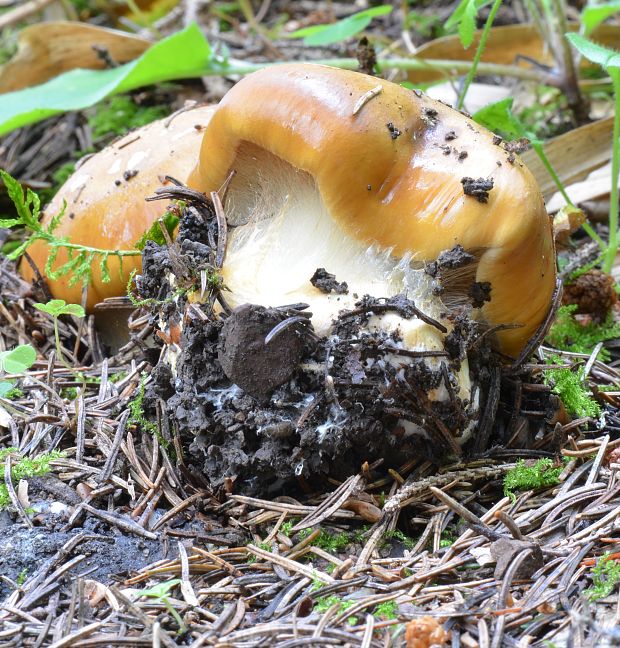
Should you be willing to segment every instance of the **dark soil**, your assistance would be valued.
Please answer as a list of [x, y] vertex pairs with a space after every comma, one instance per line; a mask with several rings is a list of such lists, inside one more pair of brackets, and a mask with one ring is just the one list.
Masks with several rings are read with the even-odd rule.
[[339, 294], [348, 294], [348, 286], [346, 282], [338, 282], [335, 276], [324, 269], [326, 268], [318, 268], [314, 274], [310, 279], [311, 284], [326, 294], [332, 293]]
[[[163, 546], [160, 541], [130, 534], [110, 526], [95, 517], [88, 517], [75, 528], [67, 528], [67, 522], [78, 501], [67, 504], [67, 496], [60, 499], [33, 499], [32, 506], [38, 512], [33, 521], [37, 525], [30, 528], [16, 522], [6, 510], [0, 513], [0, 574], [16, 582], [39, 571], [44, 563], [51, 560], [68, 542], [76, 547], [67, 557], [84, 556], [68, 573], [71, 578], [87, 574], [89, 578], [106, 583], [117, 577], [119, 581], [163, 556]], [[52, 480], [66, 486], [54, 477], [29, 479], [30, 491], [36, 490], [37, 482]], [[6, 581], [0, 581], [0, 597], [8, 596], [12, 590]], [[72, 488], [67, 488], [77, 500], [81, 501]]]
[[480, 178], [476, 179], [468, 177], [463, 177], [461, 181], [465, 195], [475, 197], [480, 203], [487, 203], [489, 194], [493, 187], [493, 179]]
[[[138, 280], [141, 296], [165, 301], [153, 310], [152, 320], [183, 324], [174, 373], [164, 358], [155, 369], [150, 399], [161, 398], [190, 450], [188, 461], [194, 471], [202, 472], [212, 488], [254, 495], [280, 491], [286, 482], [302, 479], [311, 482], [327, 477], [345, 478], [356, 472], [363, 463], [383, 459], [387, 467], [398, 465], [404, 457], [424, 454], [434, 460], [458, 457], [462, 451], [457, 441], [477, 413], [477, 408], [456, 396], [456, 374], [479, 330], [464, 309], [456, 318], [439, 363], [400, 347], [396, 334], [370, 333], [366, 325], [372, 314], [393, 311], [406, 318], [419, 317], [443, 328], [420, 312], [411, 301], [402, 296], [386, 300], [365, 296], [352, 311], [342, 313], [329, 338], [316, 339], [301, 304], [272, 309], [247, 304], [228, 314], [214, 315], [212, 299], [188, 309], [184, 296], [170, 300], [169, 272], [185, 277], [196, 276], [212, 257], [205, 232], [210, 221], [196, 218], [192, 206], [182, 219], [178, 239], [170, 249], [150, 242], [144, 252], [144, 275]], [[457, 248], [438, 260], [435, 272], [473, 263], [474, 257]], [[327, 291], [341, 291], [344, 284], [320, 268], [310, 280]], [[442, 402], [428, 397], [428, 393], [443, 386], [450, 396]], [[191, 254], [197, 246], [204, 249], [202, 254]], [[484, 371], [477, 378], [487, 380]]]

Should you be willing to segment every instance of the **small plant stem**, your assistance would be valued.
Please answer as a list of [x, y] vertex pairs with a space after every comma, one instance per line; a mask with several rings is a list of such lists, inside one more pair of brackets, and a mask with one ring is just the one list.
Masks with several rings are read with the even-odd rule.
[[620, 68], [609, 67], [608, 71], [611, 76], [614, 90], [615, 112], [614, 116], [613, 135], [611, 181], [610, 198], [609, 221], [609, 239], [603, 266], [603, 271], [609, 273], [611, 270], [616, 256], [618, 245], [618, 214], [619, 210], [618, 197], [618, 183], [620, 168]]
[[540, 12], [538, 8], [533, 0], [524, 0], [524, 4], [531, 20], [535, 25], [540, 36], [544, 43], [548, 41], [548, 33]]
[[568, 105], [578, 122], [588, 121], [588, 109], [579, 88], [578, 78], [575, 67], [575, 63], [569, 42], [564, 36], [568, 31], [568, 24], [566, 18], [566, 9], [564, 0], [547, 0], [543, 4], [550, 28], [550, 34], [557, 66], [560, 70], [560, 78], [559, 82], [560, 88], [566, 96]]
[[58, 316], [53, 316], [56, 350], [57, 356], [61, 363], [73, 374], [73, 370], [68, 363], [65, 358], [63, 353], [60, 339], [58, 321], [59, 323]]
[[490, 11], [481, 34], [471, 67], [468, 73], [458, 99], [456, 108], [460, 111], [463, 107], [466, 95], [480, 65], [480, 60], [485, 48], [488, 37], [496, 15], [503, 0], [495, 0]]
[[173, 606], [169, 599], [162, 597], [162, 601], [169, 612], [173, 617], [177, 623], [179, 627], [178, 633], [181, 634], [185, 633], [187, 629], [186, 625], [177, 611]]
[[[541, 143], [539, 142], [532, 142], [532, 146], [539, 157], [543, 165], [551, 177], [560, 193], [568, 205], [574, 208], [576, 208], [569, 196], [563, 184], [549, 160]], [[586, 220], [582, 225], [582, 227], [587, 234], [597, 243], [604, 253], [607, 248], [606, 244]]]
[[[379, 60], [377, 64], [379, 71], [393, 69], [405, 71], [422, 70], [433, 70], [444, 72], [448, 77], [468, 72], [473, 66], [473, 62], [460, 60], [448, 60], [394, 57]], [[492, 63], [479, 63], [477, 70], [478, 74], [514, 77], [519, 79], [551, 85], [555, 85], [554, 77], [540, 70], [522, 68], [517, 66]], [[211, 61], [208, 70], [201, 71], [201, 75], [224, 75], [233, 74], [244, 75], [265, 68], [284, 64], [288, 61], [273, 63], [253, 63], [244, 61], [230, 60], [226, 62]], [[343, 69], [358, 70], [359, 62], [354, 58], [335, 58], [312, 61], [314, 63]]]
[[60, 241], [52, 236], [45, 235], [45, 240], [49, 243], [51, 247], [58, 247], [68, 249], [76, 250], [80, 252], [91, 253], [98, 255], [108, 255], [120, 257], [141, 256], [142, 252], [136, 249], [122, 250], [115, 250], [96, 248], [79, 244], [74, 244], [63, 241]]

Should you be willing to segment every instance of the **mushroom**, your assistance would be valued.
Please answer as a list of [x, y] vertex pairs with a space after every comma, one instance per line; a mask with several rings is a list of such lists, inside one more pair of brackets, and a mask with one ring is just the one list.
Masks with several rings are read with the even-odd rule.
[[[210, 106], [201, 106], [152, 123], [129, 133], [100, 152], [86, 159], [60, 189], [51, 202], [45, 209], [42, 222], [47, 225], [66, 205], [64, 215], [54, 233], [59, 237], [66, 237], [69, 242], [110, 250], [133, 248], [142, 235], [165, 210], [165, 204], [144, 202], [164, 181], [166, 174], [184, 181], [193, 167], [200, 144], [203, 130], [211, 118], [214, 108]], [[110, 282], [103, 282], [97, 258], [93, 263], [92, 281], [88, 288], [87, 307], [91, 312], [95, 304], [106, 298], [125, 294], [127, 280], [131, 271], [140, 268], [140, 257], [125, 257], [121, 273], [117, 257], [110, 256], [109, 260]], [[64, 276], [57, 279], [48, 279], [48, 285], [53, 296], [69, 303], [81, 303], [82, 287], [80, 283], [69, 286], [70, 276]], [[28, 249], [28, 253], [43, 276], [50, 249], [46, 242], [37, 241]], [[34, 274], [29, 264], [23, 261], [20, 270], [25, 279], [32, 280]], [[53, 266], [55, 270], [68, 260], [66, 250], [61, 249]]]
[[[315, 330], [319, 335], [329, 335], [339, 311], [353, 308], [358, 298], [366, 294], [381, 298], [404, 294], [429, 318], [405, 318], [396, 313], [377, 314], [369, 320], [368, 330], [396, 332], [407, 349], [442, 353], [447, 335], [455, 328], [449, 312], [471, 300], [472, 286], [485, 293], [482, 299], [474, 299], [473, 316], [490, 327], [497, 327], [496, 344], [502, 353], [516, 357], [547, 317], [556, 283], [555, 254], [551, 224], [540, 192], [531, 173], [514, 154], [500, 146], [501, 140], [462, 114], [438, 102], [387, 81], [362, 74], [311, 64], [293, 64], [270, 67], [244, 78], [224, 96], [205, 132], [199, 160], [187, 183], [193, 188], [204, 192], [217, 191], [234, 171], [226, 190], [225, 211], [231, 229], [222, 273], [230, 305], [238, 306], [247, 302], [269, 306], [299, 302], [309, 303]], [[441, 254], [448, 267], [452, 248], [470, 260], [468, 267], [443, 272], [443, 295], [436, 295], [436, 281], [425, 271]], [[324, 294], [309, 281], [319, 267], [348, 284], [348, 294]], [[460, 398], [468, 398], [470, 386], [466, 360], [456, 375]], [[428, 366], [440, 370], [443, 358], [428, 359]]]

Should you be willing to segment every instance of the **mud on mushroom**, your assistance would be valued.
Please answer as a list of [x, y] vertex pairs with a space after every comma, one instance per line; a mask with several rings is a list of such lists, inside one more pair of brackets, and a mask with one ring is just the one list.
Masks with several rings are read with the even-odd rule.
[[[193, 473], [205, 476], [212, 488], [248, 494], [273, 493], [292, 480], [312, 481], [327, 476], [341, 479], [358, 471], [363, 463], [383, 458], [385, 467], [396, 467], [421, 453], [436, 463], [461, 456], [464, 437], [474, 437], [485, 403], [489, 377], [498, 366], [483, 326], [468, 317], [472, 303], [453, 308], [447, 317], [453, 324], [442, 351], [413, 351], [399, 346], [398, 332], [370, 331], [366, 326], [371, 315], [393, 311], [403, 318], [423, 318], [438, 327], [444, 326], [423, 314], [405, 295], [388, 298], [360, 294], [355, 309], [341, 311], [328, 337], [315, 335], [305, 304], [285, 304], [275, 307], [247, 304], [231, 310], [226, 303], [226, 289], [218, 280], [218, 239], [224, 234], [212, 203], [196, 192], [181, 187], [166, 190], [165, 196], [182, 198], [185, 203], [176, 240], [162, 246], [150, 241], [143, 251], [143, 273], [135, 283], [141, 297], [155, 300], [149, 310], [164, 343], [147, 399], [153, 411], [157, 403], [166, 410], [180, 434], [185, 450], [184, 462]], [[455, 246], [427, 267], [436, 293], [441, 294], [443, 279], [456, 269], [464, 276], [476, 257]], [[468, 356], [473, 386], [470, 400], [458, 398], [456, 374]], [[320, 289], [327, 291], [346, 290], [346, 277], [330, 278], [327, 269], [318, 269], [309, 282], [321, 276]], [[473, 301], [488, 298], [487, 286], [472, 289]], [[432, 369], [427, 360], [441, 358]], [[439, 389], [445, 393], [444, 399], [435, 398]]]

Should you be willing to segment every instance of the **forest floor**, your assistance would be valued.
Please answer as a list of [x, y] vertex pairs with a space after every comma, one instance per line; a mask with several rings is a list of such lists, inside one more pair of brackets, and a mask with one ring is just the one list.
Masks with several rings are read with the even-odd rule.
[[[279, 436], [272, 404], [242, 394], [237, 386], [215, 392], [223, 323], [209, 320], [195, 304], [183, 304], [198, 323], [184, 330], [182, 385], [171, 383], [160, 363], [164, 339], [156, 334], [158, 311], [147, 305], [135, 308], [126, 297], [106, 302], [92, 317], [53, 316], [34, 307], [49, 298], [43, 287], [24, 283], [14, 262], [0, 255], [0, 352], [30, 343], [38, 358], [27, 371], [9, 373], [16, 390], [0, 398], [0, 450], [4, 475], [0, 498], [0, 647], [251, 646], [467, 646], [610, 646], [620, 644], [620, 534], [620, 341], [614, 281], [600, 280], [590, 239], [580, 230], [559, 246], [561, 277], [570, 286], [586, 274], [597, 289], [590, 313], [570, 289], [556, 329], [516, 365], [490, 361], [492, 347], [478, 349], [483, 402], [473, 441], [448, 462], [433, 460], [432, 452], [374, 443], [365, 418], [336, 461], [317, 462], [315, 476], [293, 478], [294, 464], [284, 445], [272, 444], [280, 468], [252, 478], [258, 464], [253, 457], [225, 456], [240, 471], [234, 475], [210, 456], [191, 430], [219, 425], [233, 439], [244, 419], [258, 420]], [[83, 154], [101, 149], [130, 126], [175, 112], [188, 100], [216, 103], [238, 78], [217, 76], [141, 89], [84, 111], [63, 114], [19, 129], [0, 140], [0, 167], [49, 200]], [[230, 57], [244, 62], [358, 57], [358, 37], [317, 48], [281, 36], [278, 32], [343, 19], [368, 3], [275, 0], [255, 4], [249, 15], [242, 2], [182, 2], [155, 23], [160, 36], [176, 32], [194, 18], [213, 44], [228, 48]], [[528, 79], [479, 74], [467, 108], [471, 113], [497, 98], [517, 96], [520, 119], [541, 142], [549, 142], [613, 111], [608, 87], [590, 95], [590, 119], [584, 119], [559, 89]], [[363, 32], [381, 54], [405, 56], [453, 36], [443, 29], [456, 3], [436, 2], [378, 17]], [[597, 232], [605, 238], [609, 191], [580, 201]], [[492, 29], [527, 21], [520, 2], [502, 4]], [[79, 19], [112, 26], [115, 19], [77, 1]], [[111, 343], [109, 322], [125, 313], [130, 331]], [[438, 98], [453, 101], [463, 77], [435, 89]], [[209, 391], [212, 407], [199, 408], [189, 389]], [[585, 162], [577, 172], [566, 172], [567, 183], [582, 180], [592, 168]], [[260, 311], [268, 331], [282, 315]], [[5, 253], [16, 236], [0, 229]], [[577, 396], [557, 388], [572, 377]], [[275, 369], [265, 364], [258, 378], [268, 380]], [[11, 51], [13, 34], [4, 32], [2, 45]], [[405, 82], [402, 72], [387, 71], [386, 77]], [[590, 336], [581, 347], [566, 338]], [[485, 22], [489, 7], [479, 12], [479, 26]], [[579, 11], [569, 6], [569, 19], [579, 19]], [[138, 27], [125, 15], [120, 25]], [[579, 319], [566, 303], [583, 310]], [[544, 197], [557, 201], [548, 187]]]

